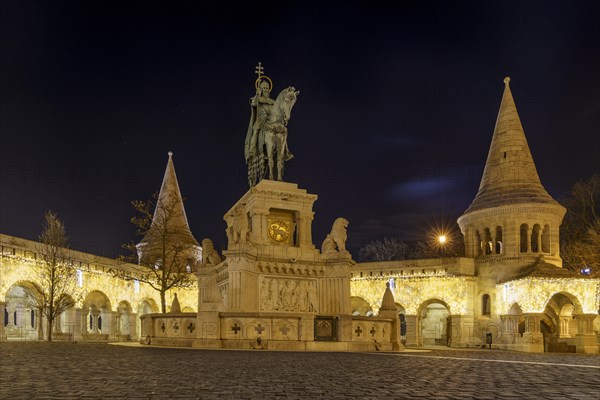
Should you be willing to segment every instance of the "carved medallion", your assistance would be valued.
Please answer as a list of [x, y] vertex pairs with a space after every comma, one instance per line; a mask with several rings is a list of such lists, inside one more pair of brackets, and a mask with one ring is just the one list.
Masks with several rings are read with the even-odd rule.
[[270, 221], [268, 229], [268, 234], [270, 239], [274, 241], [279, 243], [288, 242], [290, 237], [290, 223], [286, 221], [274, 220], [275, 221]]

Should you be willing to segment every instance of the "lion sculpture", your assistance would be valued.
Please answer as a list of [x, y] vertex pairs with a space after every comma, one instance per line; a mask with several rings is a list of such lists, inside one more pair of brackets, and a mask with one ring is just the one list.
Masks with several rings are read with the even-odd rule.
[[202, 265], [215, 265], [219, 264], [222, 260], [219, 254], [214, 247], [213, 243], [210, 239], [206, 238], [201, 242], [203, 252], [202, 255]]
[[331, 233], [327, 235], [322, 245], [322, 254], [327, 255], [333, 255], [339, 253], [347, 253], [345, 246], [347, 238], [347, 228], [349, 223], [346, 219], [342, 218], [337, 218], [334, 222], [332, 228]]

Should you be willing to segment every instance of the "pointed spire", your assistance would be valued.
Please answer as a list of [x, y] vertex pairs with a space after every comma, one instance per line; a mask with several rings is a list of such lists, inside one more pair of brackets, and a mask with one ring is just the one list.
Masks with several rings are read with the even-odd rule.
[[526, 138], [509, 85], [510, 78], [506, 77], [504, 81], [505, 85], [504, 92], [500, 106], [489, 152], [478, 192], [474, 200], [465, 213], [482, 209], [517, 203], [557, 203], [547, 192], [541, 184]]
[[[199, 246], [199, 244], [192, 234], [188, 222], [186, 215], [182, 197], [178, 183], [172, 158], [174, 152], [168, 151], [169, 158], [159, 194], [157, 200], [157, 206], [155, 209], [151, 228], [162, 225], [158, 220], [159, 205], [166, 205], [172, 208], [172, 213], [166, 222], [169, 228], [177, 234], [181, 240], [189, 244]], [[147, 241], [147, 237], [143, 238], [142, 243]]]
[[383, 296], [380, 311], [386, 311], [390, 310], [397, 311], [397, 308], [393, 294], [390, 288], [390, 283], [386, 281], [386, 289]]

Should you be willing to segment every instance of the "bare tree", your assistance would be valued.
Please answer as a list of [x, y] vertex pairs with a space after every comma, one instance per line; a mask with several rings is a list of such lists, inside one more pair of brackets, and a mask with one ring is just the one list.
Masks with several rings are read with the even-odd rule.
[[38, 252], [41, 258], [41, 263], [39, 267], [40, 286], [36, 286], [36, 293], [28, 294], [28, 302], [31, 307], [38, 309], [45, 319], [47, 324], [47, 341], [51, 341], [54, 328], [54, 321], [64, 312], [75, 305], [74, 294], [75, 296], [77, 270], [72, 265], [68, 244], [68, 239], [64, 225], [55, 213], [49, 211], [45, 213], [43, 231], [39, 237]]
[[561, 254], [566, 268], [579, 272], [583, 269], [589, 269], [591, 276], [600, 277], [600, 175], [594, 174], [587, 180], [578, 181], [564, 201], [567, 211], [561, 227]]
[[406, 243], [395, 238], [389, 238], [385, 237], [382, 241], [376, 240], [369, 243], [359, 250], [359, 256], [361, 260], [378, 261], [403, 260], [408, 258], [409, 251], [409, 247]]
[[147, 201], [132, 201], [132, 205], [139, 215], [130, 219], [137, 229], [137, 234], [143, 238], [139, 244], [131, 243], [123, 245], [132, 254], [120, 258], [136, 266], [115, 273], [122, 278], [146, 283], [160, 293], [161, 305], [161, 311], [166, 314], [166, 300], [165, 295], [168, 290], [175, 288], [187, 288], [195, 284], [190, 271], [199, 257], [199, 246], [191, 234], [183, 217], [182, 199], [173, 194], [161, 197], [154, 195], [152, 199]]
[[454, 235], [449, 235], [446, 242], [442, 245], [432, 240], [427, 242], [421, 241], [411, 243], [407, 243], [396, 238], [384, 238], [382, 241], [376, 240], [369, 243], [359, 250], [359, 255], [360, 259], [366, 261], [381, 261], [400, 260], [421, 259], [434, 258], [442, 256], [447, 257], [457, 257], [464, 256], [464, 242], [461, 233]]

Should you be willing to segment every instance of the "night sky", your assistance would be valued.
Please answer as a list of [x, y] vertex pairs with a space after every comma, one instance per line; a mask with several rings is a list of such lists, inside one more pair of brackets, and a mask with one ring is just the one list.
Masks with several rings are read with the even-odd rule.
[[160, 186], [171, 150], [191, 229], [198, 241], [210, 236], [219, 249], [225, 246], [223, 214], [248, 190], [243, 145], [250, 115], [249, 98], [254, 95], [254, 67], [260, 60], [274, 83], [273, 97], [288, 85], [301, 91], [290, 120], [288, 143], [295, 158], [286, 164], [284, 179], [318, 195], [313, 226], [314, 242], [318, 247], [337, 216], [350, 220], [348, 246], [354, 252], [371, 240], [394, 236], [406, 240], [421, 240], [437, 225], [451, 226], [477, 193], [507, 75], [542, 183], [559, 200], [575, 181], [600, 172], [600, 2], [427, 2], [423, 1], [369, 2], [276, 3], [205, 5], [197, 1], [155, 3], [125, 1], [29, 2], [3, 0], [0, 6], [1, 73], [0, 112], [0, 232], [36, 241], [45, 210], [55, 210], [64, 221], [74, 248], [111, 258], [121, 253], [120, 244], [135, 239], [130, 200], [149, 198]]

